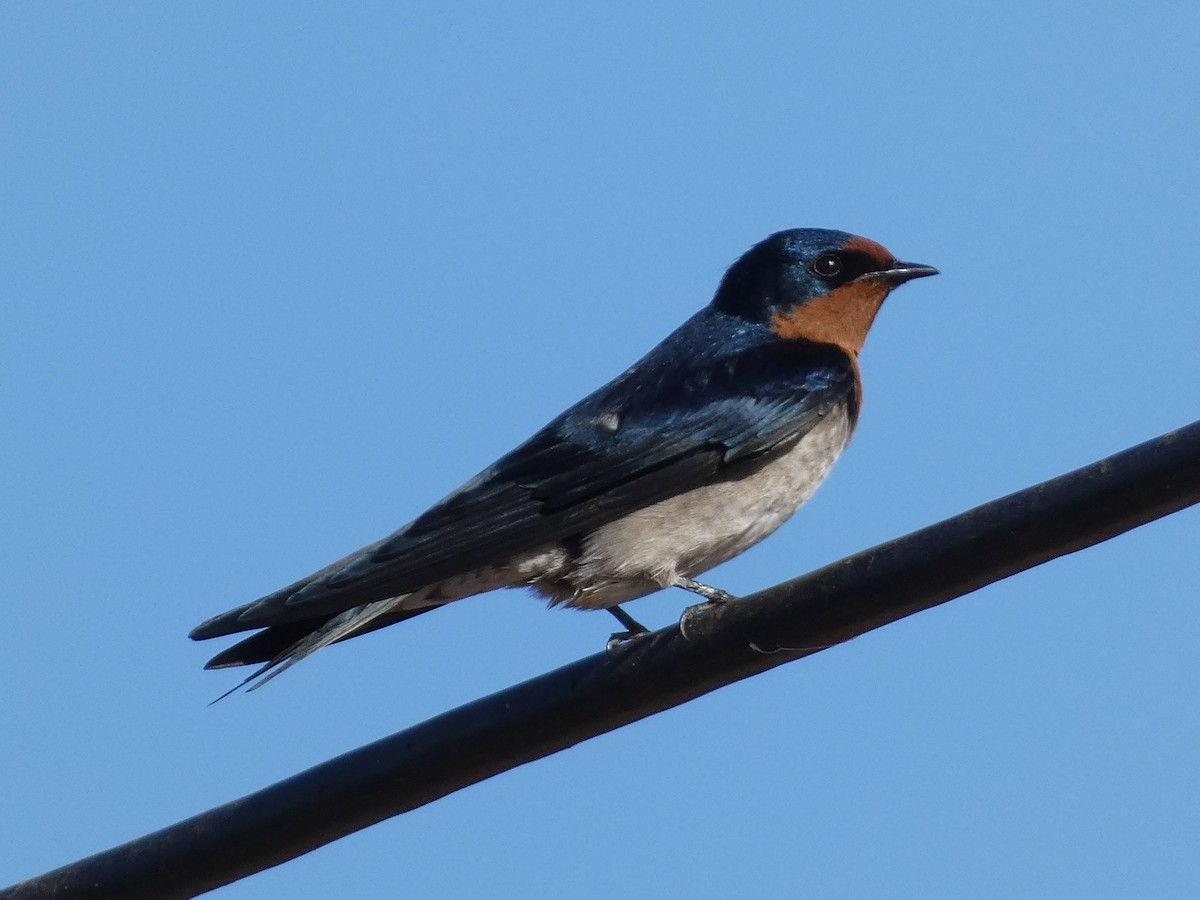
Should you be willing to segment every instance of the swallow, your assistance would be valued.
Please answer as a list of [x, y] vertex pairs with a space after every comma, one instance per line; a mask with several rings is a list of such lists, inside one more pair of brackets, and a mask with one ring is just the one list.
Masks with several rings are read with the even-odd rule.
[[763, 540], [793, 515], [828, 475], [856, 426], [862, 401], [859, 355], [871, 325], [889, 292], [909, 280], [938, 274], [934, 267], [901, 261], [875, 241], [834, 230], [796, 229], [778, 232], [754, 246], [727, 269], [711, 302], [619, 376], [565, 411], [521, 445], [399, 530], [291, 585], [205, 621], [189, 634], [198, 641], [252, 630], [256, 632], [208, 661], [207, 668], [262, 664], [239, 685], [259, 686], [321, 647], [406, 620], [455, 600], [504, 587], [529, 587], [553, 606], [609, 610], [626, 629], [622, 638], [646, 631], [619, 605], [667, 587], [681, 587], [715, 603], [734, 598], [694, 578]]

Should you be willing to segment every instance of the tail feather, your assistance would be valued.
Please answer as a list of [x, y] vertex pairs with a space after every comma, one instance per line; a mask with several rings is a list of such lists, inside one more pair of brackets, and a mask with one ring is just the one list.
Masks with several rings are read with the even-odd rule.
[[324, 618], [271, 626], [252, 635], [225, 649], [210, 659], [203, 667], [207, 670], [212, 670], [267, 662], [324, 625], [328, 620]]
[[[221, 669], [267, 662], [307, 636], [318, 630], [328, 622], [328, 617], [269, 626], [213, 656], [203, 667], [208, 670]], [[437, 608], [437, 606], [427, 606], [416, 609], [393, 610], [370, 620], [353, 633], [342, 636], [339, 641], [347, 640], [409, 619]]]
[[264, 663], [235, 686], [211, 702], [217, 702], [244, 687], [249, 691], [255, 690], [300, 661], [325, 646], [413, 617], [436, 607], [425, 606], [414, 609], [396, 609], [406, 601], [412, 602], [414, 595], [407, 594], [358, 606], [322, 621], [303, 621], [272, 626], [219, 653], [206, 664], [205, 669], [223, 668], [260, 662]]

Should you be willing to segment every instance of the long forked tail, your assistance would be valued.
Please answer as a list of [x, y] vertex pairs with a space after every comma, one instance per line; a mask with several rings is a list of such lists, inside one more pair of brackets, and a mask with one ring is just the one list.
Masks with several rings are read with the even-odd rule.
[[432, 605], [415, 608], [396, 608], [406, 601], [412, 603], [413, 595], [408, 594], [369, 603], [350, 609], [324, 620], [307, 620], [271, 626], [219, 653], [206, 663], [205, 669], [216, 669], [258, 663], [264, 663], [235, 686], [211, 702], [217, 702], [244, 687], [249, 691], [257, 689], [301, 660], [329, 644], [361, 635], [413, 617], [437, 607]]

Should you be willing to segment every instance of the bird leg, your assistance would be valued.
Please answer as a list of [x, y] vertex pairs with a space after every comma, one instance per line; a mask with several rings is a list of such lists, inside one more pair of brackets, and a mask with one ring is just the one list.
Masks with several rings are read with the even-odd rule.
[[710, 586], [685, 576], [679, 576], [673, 581], [673, 585], [697, 594], [704, 598], [710, 604], [715, 604], [731, 602], [737, 600], [735, 596], [721, 589]]
[[690, 639], [689, 632], [691, 626], [699, 615], [712, 607], [735, 601], [735, 596], [721, 589], [710, 586], [685, 576], [680, 576], [672, 584], [697, 594], [704, 598], [706, 602], [688, 607], [683, 611], [679, 623], [680, 633], [686, 639]]
[[620, 644], [648, 633], [649, 629], [634, 619], [618, 605], [606, 608], [621, 624], [626, 630], [621, 632], [617, 632], [611, 635], [606, 647], [610, 651]]
[[639, 634], [649, 632], [648, 628], [638, 622], [634, 619], [618, 605], [606, 608], [619, 622], [624, 627], [633, 634]]

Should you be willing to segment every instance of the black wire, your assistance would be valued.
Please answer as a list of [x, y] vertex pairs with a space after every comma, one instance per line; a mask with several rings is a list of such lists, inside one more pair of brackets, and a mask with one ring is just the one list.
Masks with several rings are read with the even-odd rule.
[[1200, 421], [1079, 470], [1019, 492], [736, 602], [709, 606], [685, 620], [685, 628], [671, 626], [486, 697], [327, 762], [260, 791], [128, 843], [0, 891], [0, 900], [43, 898], [188, 898], [286, 861], [367, 826], [415, 808], [491, 776], [676, 705], [720, 687], [812, 653], [1062, 555], [1073, 552], [1200, 501]]

